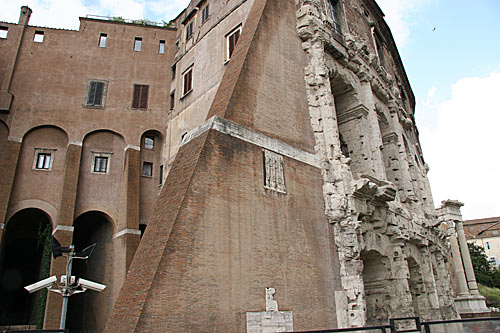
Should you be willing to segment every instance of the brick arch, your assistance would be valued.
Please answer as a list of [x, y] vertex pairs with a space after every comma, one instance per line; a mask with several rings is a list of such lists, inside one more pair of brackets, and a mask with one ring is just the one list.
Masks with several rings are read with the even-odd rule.
[[122, 134], [111, 129], [104, 128], [95, 130], [89, 132], [84, 135], [83, 140], [84, 141], [90, 136], [97, 133], [102, 132], [108, 132], [113, 134], [119, 137], [125, 142], [125, 138]]
[[[47, 207], [58, 207], [60, 202], [63, 181], [65, 170], [66, 151], [68, 144], [68, 138], [67, 134], [64, 130], [56, 126], [44, 125], [31, 128], [24, 135], [22, 141], [9, 203], [9, 211], [13, 211], [13, 207], [19, 206], [21, 202], [28, 200], [34, 200], [30, 202], [39, 202], [40, 208]], [[54, 213], [52, 208], [46, 208], [52, 216], [52, 222], [58, 214]], [[42, 159], [46, 162], [39, 165], [39, 158], [43, 155], [47, 156]]]
[[54, 206], [47, 202], [42, 200], [34, 199], [28, 199], [26, 200], [20, 201], [11, 207], [6, 218], [6, 221], [10, 221], [13, 216], [19, 212], [25, 209], [32, 208], [37, 209], [41, 211], [46, 214], [52, 226], [53, 230], [54, 230], [56, 226], [56, 222], [57, 210]]
[[61, 131], [65, 136], [67, 142], [68, 138], [68, 135], [66, 131], [62, 128], [58, 126], [50, 124], [45, 124], [47, 125], [40, 125], [33, 127], [26, 131], [24, 135], [23, 136], [23, 141], [24, 141], [26, 137], [30, 135], [34, 132], [45, 128], [49, 129], [50, 128], [55, 129]]
[[110, 224], [112, 228], [113, 232], [113, 235], [117, 230], [117, 225], [116, 218], [108, 211], [104, 205], [90, 205], [83, 207], [76, 212], [75, 211], [75, 216], [76, 216], [73, 222], [77, 220], [80, 217], [85, 214], [92, 213], [94, 213], [102, 215]]

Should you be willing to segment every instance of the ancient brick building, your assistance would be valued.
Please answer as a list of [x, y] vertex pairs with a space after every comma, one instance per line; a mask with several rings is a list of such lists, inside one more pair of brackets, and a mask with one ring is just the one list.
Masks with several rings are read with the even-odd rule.
[[[119, 331], [260, 331], [259, 313], [283, 314], [285, 323], [266, 323], [300, 330], [344, 327], [386, 323], [388, 318], [418, 315], [426, 320], [457, 317], [448, 270], [446, 234], [439, 229], [414, 118], [414, 97], [395, 44], [379, 6], [372, 0], [195, 0], [167, 27], [82, 18], [79, 32], [29, 26], [30, 9], [23, 6], [19, 24], [0, 23], [0, 89], [0, 213], [3, 233], [0, 266], [3, 281], [19, 281], [2, 285], [1, 294], [24, 298], [22, 302], [1, 299], [0, 325], [35, 323], [42, 299], [22, 293], [21, 287], [40, 278], [40, 245], [20, 248], [21, 242], [35, 244], [46, 226], [63, 243], [82, 247], [96, 241], [99, 246], [88, 263], [75, 267], [75, 274], [109, 285], [104, 293], [73, 296], [70, 302], [68, 326]], [[44, 327], [57, 327], [61, 301], [59, 295], [49, 294], [45, 311]], [[64, 259], [51, 260], [50, 273], [60, 275], [64, 270]]]

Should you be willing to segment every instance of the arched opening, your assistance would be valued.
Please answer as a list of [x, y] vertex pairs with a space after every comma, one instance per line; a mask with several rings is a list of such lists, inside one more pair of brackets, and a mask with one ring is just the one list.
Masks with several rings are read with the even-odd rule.
[[78, 278], [82, 278], [103, 284], [108, 286], [103, 292], [97, 292], [88, 290], [84, 293], [74, 295], [70, 297], [68, 309], [67, 324], [67, 328], [72, 329], [82, 329], [94, 331], [100, 331], [104, 329], [106, 320], [111, 307], [110, 303], [112, 271], [112, 236], [113, 230], [112, 225], [106, 215], [100, 212], [93, 211], [82, 214], [75, 220], [74, 225], [73, 243], [77, 252], [96, 242], [96, 246], [88, 261], [78, 260], [74, 260], [73, 264], [72, 275]]
[[3, 236], [2, 245], [0, 251], [0, 325], [36, 325], [41, 328], [43, 321], [47, 289], [30, 294], [23, 287], [50, 276], [51, 238], [52, 226], [48, 217], [43, 211], [33, 208], [28, 208], [15, 213], [7, 224]]
[[426, 308], [426, 298], [425, 287], [423, 279], [421, 270], [419, 265], [414, 258], [408, 257], [409, 278], [408, 281], [410, 291], [412, 298], [412, 303], [414, 310], [416, 316], [422, 316], [423, 312]]
[[388, 281], [389, 275], [389, 271], [384, 258], [381, 254], [372, 250], [361, 254], [361, 258], [363, 262], [363, 279], [365, 296], [367, 325], [382, 325], [388, 323], [389, 315], [388, 299], [390, 298]]

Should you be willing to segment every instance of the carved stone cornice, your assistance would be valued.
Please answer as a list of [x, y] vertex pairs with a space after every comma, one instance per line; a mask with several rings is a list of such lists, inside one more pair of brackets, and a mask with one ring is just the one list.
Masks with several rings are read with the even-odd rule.
[[369, 110], [367, 107], [362, 104], [359, 104], [359, 105], [352, 108], [350, 110], [344, 111], [337, 115], [337, 121], [339, 125], [341, 125], [350, 121], [361, 118], [366, 118], [368, 114]]

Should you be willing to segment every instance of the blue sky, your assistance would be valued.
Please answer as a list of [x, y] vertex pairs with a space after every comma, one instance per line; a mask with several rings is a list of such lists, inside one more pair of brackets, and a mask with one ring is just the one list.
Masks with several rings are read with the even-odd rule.
[[[378, 0], [379, 4], [386, 16], [386, 20], [391, 28], [416, 98], [416, 118], [425, 160], [430, 168], [429, 176], [436, 206], [444, 199], [455, 199], [464, 202], [462, 213], [465, 219], [500, 216], [500, 201], [497, 193], [500, 188], [500, 133], [497, 129], [500, 119], [500, 0]], [[29, 5], [34, 11], [29, 24], [78, 30], [78, 17], [89, 14], [137, 19], [146, 18], [158, 22], [171, 20], [188, 4], [188, 0], [1, 0], [0, 21], [17, 22], [21, 5]]]

